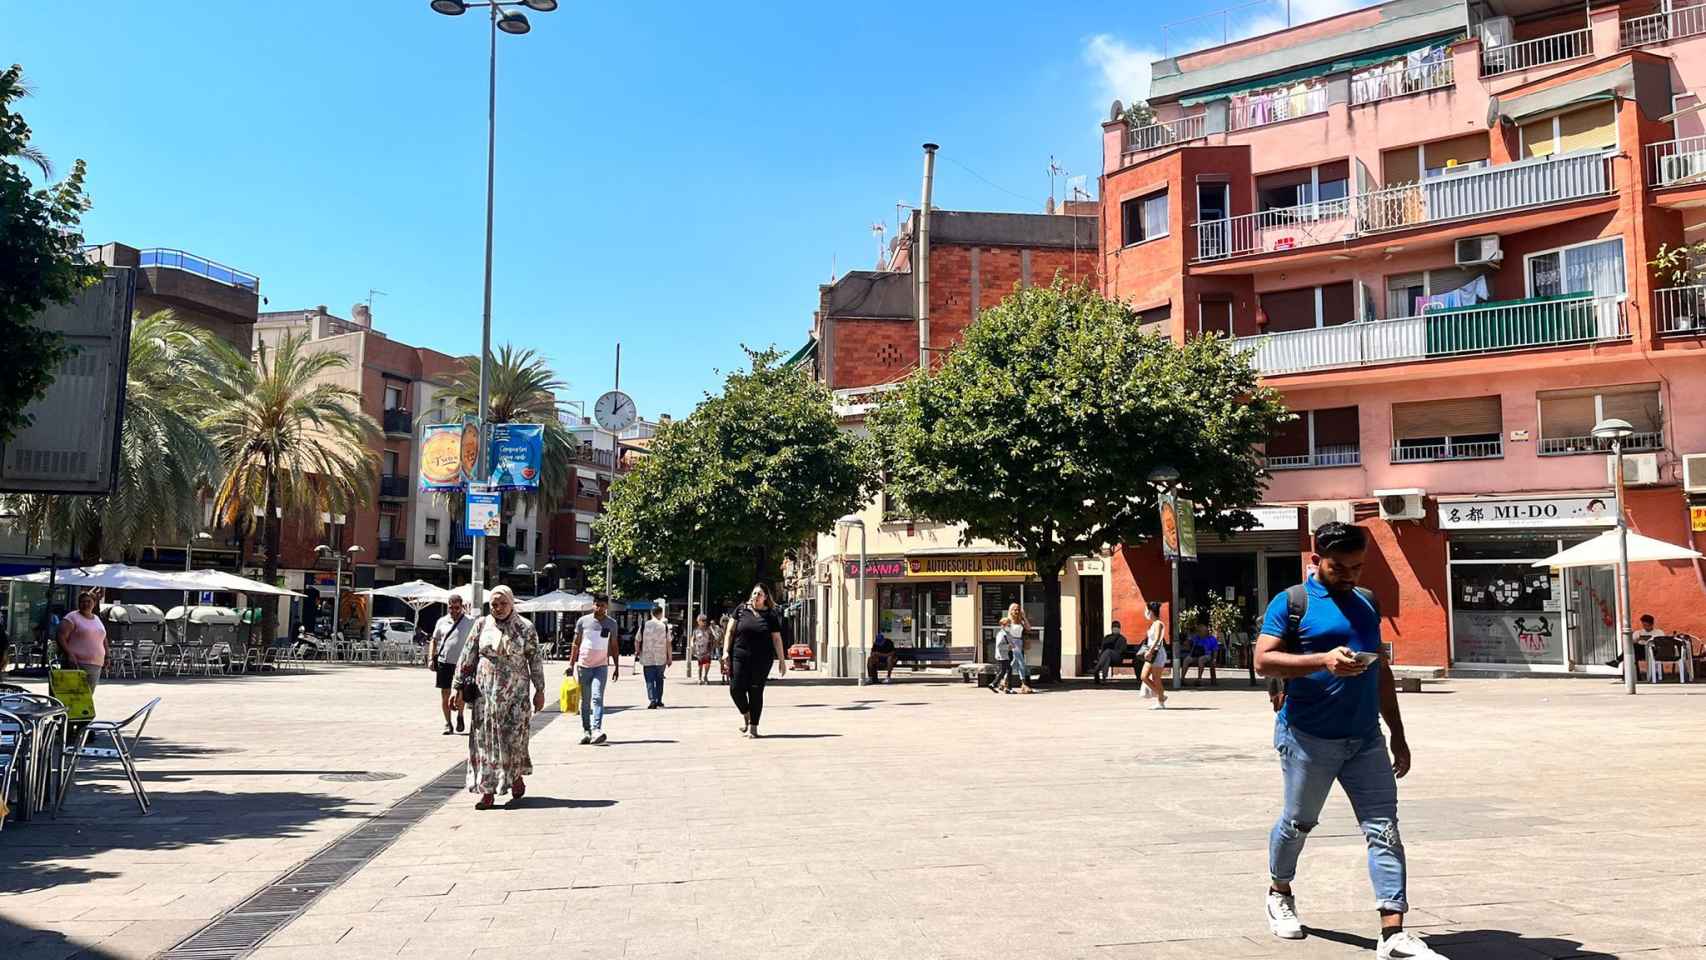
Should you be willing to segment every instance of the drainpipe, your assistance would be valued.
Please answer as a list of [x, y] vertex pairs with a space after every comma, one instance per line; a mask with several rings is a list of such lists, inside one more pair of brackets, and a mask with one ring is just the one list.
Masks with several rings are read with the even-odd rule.
[[919, 370], [928, 371], [930, 362], [929, 299], [929, 231], [932, 206], [934, 155], [939, 145], [932, 143], [924, 143], [922, 197], [913, 266], [916, 285], [916, 313], [918, 320], [919, 354]]

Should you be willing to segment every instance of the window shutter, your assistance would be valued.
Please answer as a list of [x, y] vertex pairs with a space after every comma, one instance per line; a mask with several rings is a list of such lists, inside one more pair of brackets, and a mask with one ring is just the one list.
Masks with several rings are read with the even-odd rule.
[[1313, 412], [1315, 428], [1315, 439], [1317, 447], [1348, 445], [1355, 446], [1359, 445], [1360, 439], [1358, 408], [1354, 406], [1336, 408], [1322, 409]]
[[1297, 418], [1282, 425], [1275, 429], [1265, 446], [1266, 455], [1270, 457], [1293, 456], [1302, 456], [1308, 454], [1308, 419], [1310, 415], [1308, 411], [1297, 411]]
[[1478, 275], [1487, 274], [1491, 283], [1490, 270], [1482, 267], [1447, 267], [1433, 269], [1428, 272], [1428, 287], [1430, 294], [1437, 295], [1455, 290], [1469, 283]]
[[1501, 397], [1494, 396], [1393, 404], [1393, 428], [1395, 440], [1450, 436], [1454, 437], [1502, 433]]
[[1637, 432], [1657, 432], [1662, 429], [1662, 417], [1659, 394], [1654, 388], [1638, 392], [1602, 393], [1601, 402], [1604, 418], [1624, 419], [1632, 424]]
[[1256, 187], [1258, 191], [1288, 187], [1293, 187], [1304, 184], [1310, 183], [1312, 179], [1311, 168], [1305, 167], [1299, 169], [1261, 175], [1257, 177]]
[[1551, 155], [1554, 151], [1553, 118], [1547, 117], [1520, 126], [1523, 148], [1527, 156], [1531, 158]]
[[1559, 153], [1566, 153], [1589, 149], [1614, 147], [1617, 142], [1616, 120], [1614, 104], [1608, 102], [1559, 116]]
[[1266, 292], [1260, 295], [1261, 306], [1268, 319], [1267, 332], [1279, 332], [1314, 329], [1316, 325], [1315, 288], [1308, 287], [1291, 290]]
[[1347, 282], [1325, 285], [1321, 289], [1321, 309], [1323, 326], [1331, 326], [1353, 322], [1357, 319], [1356, 297], [1353, 283]]
[[1481, 133], [1423, 145], [1424, 165], [1429, 169], [1446, 167], [1449, 161], [1454, 160], [1460, 165], [1489, 159], [1489, 138]]
[[1543, 439], [1555, 439], [1589, 437], [1596, 420], [1595, 400], [1591, 394], [1574, 396], [1540, 397], [1541, 435]]
[[[1319, 165], [1318, 181], [1323, 183], [1336, 180], [1348, 180], [1350, 169], [1348, 160], [1339, 160]], [[1305, 171], [1305, 182], [1307, 182], [1307, 171]]]
[[1421, 180], [1421, 172], [1418, 163], [1418, 153], [1414, 147], [1404, 147], [1382, 152], [1382, 175], [1384, 185], [1389, 187]]

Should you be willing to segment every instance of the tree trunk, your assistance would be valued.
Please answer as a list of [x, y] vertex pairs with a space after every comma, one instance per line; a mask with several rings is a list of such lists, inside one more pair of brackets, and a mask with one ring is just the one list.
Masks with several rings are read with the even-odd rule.
[[[754, 560], [753, 583], [757, 584], [764, 583], [768, 570], [768, 546], [763, 544], [757, 544], [752, 549]], [[772, 600], [778, 599], [775, 592], [778, 588], [771, 584], [768, 588], [772, 593]]]
[[[278, 492], [277, 476], [270, 458], [266, 463], [266, 489], [263, 506], [262, 527], [264, 533], [265, 555], [263, 559], [263, 582], [273, 585], [277, 578], [282, 535], [280, 518], [274, 515]], [[262, 600], [262, 642], [269, 644], [277, 637], [277, 598], [267, 597]], [[338, 595], [339, 584], [334, 587], [334, 604]]]
[[1061, 589], [1059, 563], [1046, 563], [1040, 559], [1035, 564], [1043, 584], [1045, 611], [1041, 665], [1041, 679], [1045, 682], [1057, 682], [1061, 676]]

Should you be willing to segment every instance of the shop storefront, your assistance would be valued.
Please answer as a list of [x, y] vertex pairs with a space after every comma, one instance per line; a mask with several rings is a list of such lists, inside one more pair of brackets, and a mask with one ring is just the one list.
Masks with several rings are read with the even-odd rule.
[[1258, 619], [1274, 595], [1303, 580], [1303, 549], [1300, 530], [1300, 511], [1296, 507], [1260, 506], [1249, 509], [1257, 520], [1257, 526], [1224, 539], [1207, 532], [1198, 533], [1198, 556], [1193, 560], [1179, 560], [1177, 594], [1182, 609], [1206, 610], [1215, 600], [1232, 603], [1244, 614], [1245, 634], [1253, 634]]
[[1439, 525], [1448, 537], [1448, 602], [1452, 664], [1455, 668], [1530, 671], [1612, 672], [1604, 663], [1616, 656], [1618, 615], [1613, 567], [1553, 569], [1533, 564], [1616, 525], [1615, 495], [1608, 492], [1557, 497], [1439, 499]]

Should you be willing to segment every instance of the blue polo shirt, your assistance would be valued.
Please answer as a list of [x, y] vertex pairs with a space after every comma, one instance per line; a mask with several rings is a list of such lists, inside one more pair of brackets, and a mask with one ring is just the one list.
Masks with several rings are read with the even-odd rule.
[[[1357, 676], [1340, 678], [1324, 670], [1288, 680], [1282, 717], [1292, 728], [1314, 738], [1345, 739], [1371, 736], [1379, 732], [1378, 668], [1372, 667]], [[1355, 592], [1333, 593], [1312, 576], [1305, 582], [1310, 602], [1298, 628], [1298, 643], [1287, 652], [1323, 653], [1343, 645], [1356, 652], [1381, 652], [1379, 617], [1367, 599]], [[1275, 596], [1267, 609], [1260, 633], [1284, 638], [1288, 616], [1287, 598], [1283, 592]]]

